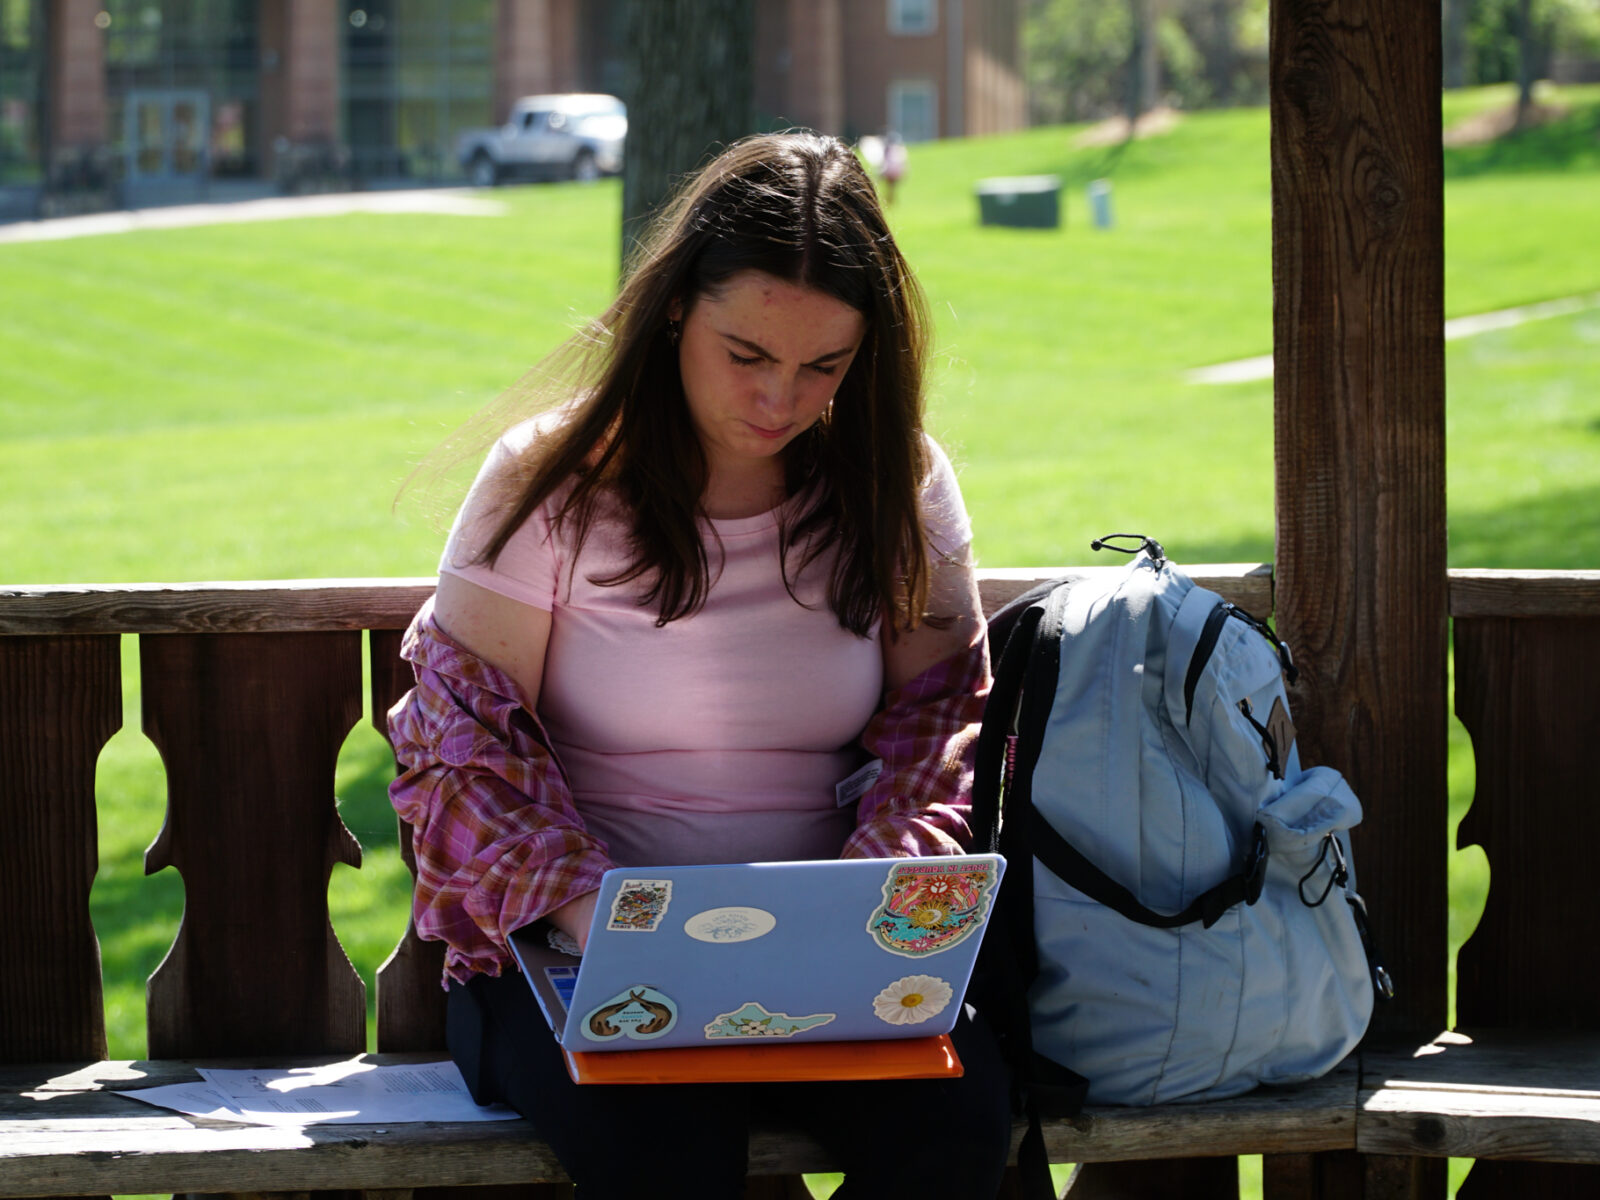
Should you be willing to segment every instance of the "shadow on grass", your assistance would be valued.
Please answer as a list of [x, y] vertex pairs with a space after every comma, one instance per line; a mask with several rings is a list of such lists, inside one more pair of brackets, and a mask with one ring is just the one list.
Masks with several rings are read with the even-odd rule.
[[1538, 172], [1600, 169], [1600, 105], [1589, 105], [1576, 108], [1564, 116], [1526, 130], [1509, 134], [1478, 145], [1450, 147], [1444, 149], [1444, 173], [1446, 178], [1463, 178], [1495, 173]]
[[[1453, 568], [1486, 568], [1572, 570], [1600, 568], [1600, 484], [1549, 490], [1542, 495], [1494, 509], [1478, 510], [1453, 507], [1449, 517], [1449, 565]], [[1274, 555], [1273, 535], [1270, 530], [1253, 535], [1228, 539], [1183, 541], [1165, 544], [1169, 554], [1181, 568], [1203, 563], [1272, 562]]]
[[145, 984], [175, 942], [184, 907], [184, 888], [178, 872], [170, 869], [146, 877], [143, 862], [144, 851], [160, 831], [165, 812], [165, 770], [156, 748], [139, 730], [138, 662], [135, 637], [123, 638], [124, 725], [101, 750], [96, 769], [98, 868], [90, 895], [91, 918], [100, 944], [108, 1054], [113, 1058], [138, 1058], [146, 1055]]
[[1260, 533], [1232, 539], [1162, 541], [1167, 553], [1180, 568], [1185, 569], [1197, 564], [1244, 563], [1269, 563], [1273, 560], [1274, 542], [1272, 531], [1268, 529]]
[[389, 802], [387, 788], [395, 773], [394, 760], [388, 744], [365, 720], [348, 735], [340, 754], [336, 782], [340, 817], [361, 844], [364, 853], [397, 851], [397, 817]]
[[1600, 484], [1549, 490], [1539, 496], [1490, 510], [1453, 510], [1449, 521], [1449, 566], [1459, 568], [1589, 569], [1600, 567]]
[[139, 865], [103, 864], [92, 890], [92, 916], [100, 944], [108, 1054], [113, 1059], [146, 1057], [145, 985], [175, 942], [183, 910], [184, 892], [180, 875], [170, 868], [147, 878]]
[[337, 865], [330, 878], [328, 898], [331, 924], [349, 959], [366, 984], [368, 1047], [376, 1047], [377, 971], [406, 932], [412, 881], [400, 855], [398, 819], [388, 800], [387, 785], [394, 776], [394, 760], [388, 744], [365, 719], [348, 736], [339, 756], [335, 787], [340, 818], [362, 846], [362, 863], [359, 871]]

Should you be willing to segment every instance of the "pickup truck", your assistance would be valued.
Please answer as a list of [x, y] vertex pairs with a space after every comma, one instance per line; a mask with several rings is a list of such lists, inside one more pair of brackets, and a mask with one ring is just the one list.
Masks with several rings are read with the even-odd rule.
[[516, 101], [504, 126], [467, 131], [458, 136], [456, 157], [474, 186], [489, 187], [514, 177], [590, 180], [621, 172], [627, 124], [625, 105], [616, 97], [600, 94], [529, 95]]

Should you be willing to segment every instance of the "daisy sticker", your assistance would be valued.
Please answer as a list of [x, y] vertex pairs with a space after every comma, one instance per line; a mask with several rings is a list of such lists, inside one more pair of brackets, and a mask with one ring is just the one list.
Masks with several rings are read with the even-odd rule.
[[882, 990], [873, 1000], [874, 1014], [887, 1023], [897, 1025], [918, 1024], [936, 1016], [946, 1008], [953, 995], [952, 987], [943, 980], [928, 975], [913, 975], [901, 979]]

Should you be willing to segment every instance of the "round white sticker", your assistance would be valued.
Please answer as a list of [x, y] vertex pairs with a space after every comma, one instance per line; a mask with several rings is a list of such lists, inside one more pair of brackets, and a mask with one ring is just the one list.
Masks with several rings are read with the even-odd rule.
[[731, 943], [753, 940], [770, 932], [776, 926], [776, 918], [769, 912], [758, 908], [734, 906], [706, 910], [692, 916], [685, 922], [684, 931], [694, 939], [710, 943]]

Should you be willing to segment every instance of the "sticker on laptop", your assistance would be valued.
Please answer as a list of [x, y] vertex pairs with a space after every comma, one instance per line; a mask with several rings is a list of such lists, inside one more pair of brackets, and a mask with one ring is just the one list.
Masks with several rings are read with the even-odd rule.
[[672, 882], [668, 880], [640, 880], [626, 879], [622, 884], [612, 903], [607, 926], [608, 931], [639, 932], [653, 932], [658, 929], [668, 909], [672, 891]]
[[558, 995], [564, 1012], [569, 1009], [576, 986], [578, 972], [578, 968], [567, 966], [551, 966], [544, 969], [547, 980]]
[[874, 1014], [881, 1020], [893, 1025], [919, 1024], [936, 1016], [946, 1008], [954, 993], [949, 983], [936, 977], [925, 975], [913, 975], [902, 978], [880, 991], [873, 1001]]
[[696, 940], [713, 944], [745, 942], [764, 936], [776, 927], [776, 919], [773, 914], [760, 908], [740, 906], [730, 906], [702, 911], [692, 916], [685, 922], [684, 932]]
[[883, 885], [883, 903], [875, 910], [866, 927], [882, 949], [907, 957], [921, 957], [946, 951], [966, 939], [984, 921], [997, 875], [991, 861], [927, 860], [896, 861]]
[[713, 1022], [705, 1026], [705, 1036], [710, 1039], [789, 1037], [828, 1024], [835, 1019], [836, 1013], [821, 1013], [798, 1017], [768, 1011], [759, 1003], [749, 1002], [736, 1011], [719, 1015]]
[[666, 995], [649, 986], [637, 986], [628, 989], [589, 1013], [584, 1019], [581, 1028], [584, 1037], [594, 1041], [607, 1042], [623, 1037], [634, 1040], [648, 1041], [663, 1036], [675, 1026], [678, 1016], [677, 1005]]

